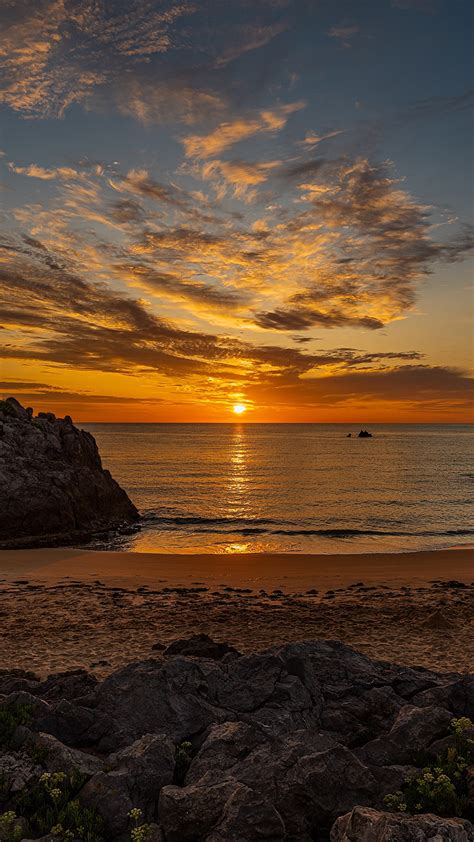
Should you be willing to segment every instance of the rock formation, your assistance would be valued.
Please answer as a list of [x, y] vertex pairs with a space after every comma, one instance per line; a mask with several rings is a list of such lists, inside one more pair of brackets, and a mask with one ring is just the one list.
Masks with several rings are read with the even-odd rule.
[[0, 545], [19, 546], [66, 543], [78, 539], [82, 540], [93, 533], [111, 529], [136, 522], [139, 517], [136, 508], [108, 471], [103, 469], [97, 446], [92, 435], [74, 426], [69, 416], [59, 420], [51, 413], [40, 413], [34, 418], [32, 410], [23, 408], [13, 397], [0, 402]]
[[430, 814], [412, 817], [380, 812], [369, 808], [357, 807], [348, 814], [337, 820], [331, 831], [331, 842], [376, 842], [384, 840], [388, 842], [421, 842], [425, 840], [433, 842], [470, 842], [473, 838], [473, 826], [469, 822], [455, 818], [443, 818]]
[[154, 842], [251, 842], [259, 840], [366, 842], [442, 839], [464, 842], [474, 841], [474, 801], [467, 805], [465, 819], [443, 818], [429, 814], [410, 816], [387, 812], [383, 796], [398, 790], [406, 777], [419, 772], [419, 765], [454, 743], [450, 723], [454, 717], [474, 717], [474, 676], [440, 675], [422, 668], [414, 669], [373, 661], [336, 641], [314, 641], [290, 644], [248, 656], [196, 637], [138, 663], [128, 665], [99, 682], [81, 669], [42, 680], [18, 670], [0, 674], [0, 712], [22, 706], [29, 710], [29, 721], [15, 728], [8, 747], [0, 749], [0, 809], [18, 810], [22, 791], [44, 772], [79, 770], [83, 776], [77, 796], [84, 808], [97, 808], [104, 822], [103, 839], [120, 842], [130, 839], [130, 811], [138, 807]]

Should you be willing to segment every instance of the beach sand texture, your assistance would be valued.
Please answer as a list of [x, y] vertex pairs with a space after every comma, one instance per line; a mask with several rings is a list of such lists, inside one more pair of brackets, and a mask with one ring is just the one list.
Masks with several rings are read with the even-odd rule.
[[283, 642], [315, 638], [340, 639], [373, 658], [447, 671], [472, 671], [474, 667], [474, 553], [472, 548], [397, 554], [338, 555], [270, 554], [176, 555], [152, 553], [93, 552], [70, 549], [0, 551], [0, 669], [24, 668], [42, 675], [82, 666], [102, 676], [125, 663], [157, 654], [154, 644], [164, 645], [177, 638], [201, 632], [233, 644], [242, 651], [261, 649]]

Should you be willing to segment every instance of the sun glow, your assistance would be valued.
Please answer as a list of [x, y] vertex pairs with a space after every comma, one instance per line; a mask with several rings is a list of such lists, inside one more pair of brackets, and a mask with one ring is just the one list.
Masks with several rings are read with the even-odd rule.
[[246, 410], [246, 406], [242, 404], [235, 404], [232, 409], [234, 413], [239, 415], [245, 412]]

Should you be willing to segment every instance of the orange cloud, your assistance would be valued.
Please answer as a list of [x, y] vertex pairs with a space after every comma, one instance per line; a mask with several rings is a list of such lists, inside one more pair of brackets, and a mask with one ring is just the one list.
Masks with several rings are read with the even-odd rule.
[[222, 123], [207, 135], [190, 135], [182, 139], [186, 157], [205, 158], [212, 157], [219, 154], [228, 148], [257, 134], [264, 133], [272, 133], [280, 130], [285, 126], [289, 116], [305, 107], [305, 103], [301, 101], [278, 107], [272, 110], [261, 111], [255, 118], [238, 118], [230, 122]]
[[9, 168], [11, 171], [17, 174], [42, 180], [65, 179], [79, 179], [83, 178], [83, 174], [70, 167], [59, 167], [51, 169], [45, 168], [34, 163], [23, 167], [10, 163]]

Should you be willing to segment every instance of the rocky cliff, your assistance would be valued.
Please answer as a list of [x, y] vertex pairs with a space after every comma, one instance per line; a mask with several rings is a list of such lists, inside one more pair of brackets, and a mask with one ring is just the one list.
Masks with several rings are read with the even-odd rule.
[[55, 544], [81, 540], [91, 534], [136, 522], [139, 517], [136, 508], [108, 471], [103, 469], [97, 446], [92, 435], [75, 427], [69, 416], [59, 420], [51, 413], [40, 413], [34, 418], [32, 409], [24, 409], [14, 397], [0, 403], [0, 545], [23, 546], [35, 544]]
[[[251, 842], [261, 840], [356, 842], [413, 842], [441, 840], [473, 842], [474, 784], [472, 759], [458, 765], [466, 785], [452, 773], [461, 794], [462, 818], [458, 818], [443, 796], [451, 797], [445, 780], [433, 788], [434, 803], [426, 810], [427, 797], [414, 809], [419, 815], [387, 811], [383, 797], [403, 787], [404, 780], [422, 774], [421, 766], [438, 766], [438, 758], [460, 750], [455, 728], [466, 727], [467, 759], [473, 731], [468, 717], [474, 717], [474, 676], [445, 675], [373, 661], [336, 641], [312, 641], [290, 644], [246, 656], [202, 637], [173, 644], [150, 659], [128, 665], [100, 682], [82, 669], [41, 679], [22, 671], [0, 672], [0, 723], [4, 723], [3, 750], [0, 743], [0, 807], [28, 820], [28, 838], [42, 836], [57, 819], [51, 809], [42, 825], [39, 820], [41, 786], [48, 807], [48, 792], [53, 785], [72, 836], [55, 835], [56, 839], [76, 838], [74, 821], [82, 826], [97, 811], [93, 832], [87, 839], [127, 842], [135, 821], [149, 826], [131, 838], [160, 842]], [[63, 801], [76, 798], [81, 807], [68, 812]], [[36, 791], [34, 803], [24, 793]], [[444, 810], [445, 818], [433, 814]]]

